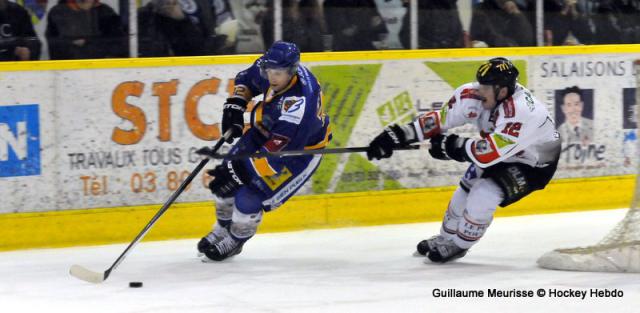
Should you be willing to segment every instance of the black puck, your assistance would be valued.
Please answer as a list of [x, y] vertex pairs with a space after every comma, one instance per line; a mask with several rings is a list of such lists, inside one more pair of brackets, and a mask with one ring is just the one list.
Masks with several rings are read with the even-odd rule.
[[143, 284], [142, 282], [130, 282], [129, 285], [129, 287], [134, 288], [140, 288], [144, 285]]

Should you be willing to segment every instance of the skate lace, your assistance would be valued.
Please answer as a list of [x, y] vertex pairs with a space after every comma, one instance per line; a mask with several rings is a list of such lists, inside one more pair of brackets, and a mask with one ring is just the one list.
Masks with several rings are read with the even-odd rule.
[[450, 242], [446, 242], [442, 245], [438, 246], [438, 249], [440, 253], [443, 257], [448, 257], [452, 255], [456, 254], [463, 249], [460, 248], [451, 241]]
[[226, 238], [219, 242], [215, 244], [216, 247], [218, 251], [222, 254], [226, 254], [232, 250], [237, 246], [237, 242], [232, 238], [230, 237], [226, 237]]
[[227, 232], [226, 228], [215, 228], [214, 230], [209, 233], [206, 237], [209, 242], [212, 243], [213, 243], [224, 238], [228, 235], [228, 230]]
[[209, 233], [206, 237], [207, 240], [211, 243], [215, 242], [217, 240], [217, 236], [216, 235], [213, 231]]
[[428, 244], [430, 249], [434, 249], [443, 244], [446, 243], [447, 239], [444, 237], [440, 235], [435, 235], [437, 236], [434, 236], [428, 240]]

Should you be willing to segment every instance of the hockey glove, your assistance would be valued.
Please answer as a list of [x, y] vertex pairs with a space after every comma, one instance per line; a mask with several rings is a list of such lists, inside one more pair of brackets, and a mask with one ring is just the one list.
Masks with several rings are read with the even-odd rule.
[[209, 188], [212, 192], [214, 194], [220, 198], [227, 198], [233, 196], [238, 189], [250, 181], [250, 177], [240, 160], [233, 161], [225, 161], [211, 170], [207, 171], [207, 173], [215, 178], [209, 183]]
[[467, 162], [472, 160], [467, 155], [465, 148], [466, 141], [471, 139], [457, 136], [456, 134], [446, 135], [439, 134], [430, 138], [431, 147], [429, 152], [433, 158], [443, 160], [455, 160], [459, 162]]
[[235, 98], [228, 98], [225, 103], [223, 108], [222, 127], [222, 133], [225, 134], [227, 130], [231, 130], [231, 135], [227, 139], [227, 143], [232, 143], [235, 138], [241, 137], [244, 127], [244, 119], [243, 115], [246, 110], [247, 106], [247, 101], [241, 98], [233, 97]]
[[370, 143], [366, 152], [368, 160], [377, 159], [388, 158], [392, 156], [394, 148], [408, 145], [411, 143], [417, 141], [414, 139], [408, 140], [403, 128], [395, 124], [383, 128], [385, 129]]

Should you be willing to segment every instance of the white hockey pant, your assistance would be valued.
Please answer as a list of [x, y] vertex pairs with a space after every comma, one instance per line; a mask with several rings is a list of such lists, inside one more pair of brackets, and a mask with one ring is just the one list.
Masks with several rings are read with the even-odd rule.
[[476, 243], [484, 234], [492, 221], [496, 208], [502, 201], [503, 197], [503, 193], [496, 183], [489, 179], [479, 178], [475, 176], [479, 169], [474, 169], [474, 175], [469, 175], [469, 170], [462, 180], [462, 184], [469, 187], [469, 193], [459, 186], [450, 201], [442, 223], [441, 231], [441, 235], [452, 240], [459, 248], [468, 249]]

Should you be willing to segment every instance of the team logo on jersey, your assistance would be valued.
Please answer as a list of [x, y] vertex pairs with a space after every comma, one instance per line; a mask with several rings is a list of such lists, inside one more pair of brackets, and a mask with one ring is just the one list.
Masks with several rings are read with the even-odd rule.
[[272, 134], [272, 138], [267, 141], [264, 145], [265, 149], [266, 149], [271, 152], [281, 151], [290, 141], [290, 138], [277, 134], [273, 133], [275, 134]]
[[420, 126], [421, 126], [424, 137], [428, 138], [432, 136], [440, 130], [440, 122], [437, 113], [433, 112], [429, 113], [418, 118]]
[[528, 92], [524, 91], [526, 103], [530, 111], [533, 112], [535, 109], [535, 105], [533, 100], [533, 96]]
[[478, 155], [483, 155], [495, 152], [492, 148], [490, 143], [486, 139], [482, 139], [475, 142], [475, 154]]
[[300, 124], [303, 118], [305, 110], [305, 97], [301, 97], [291, 96], [292, 97], [287, 97], [282, 100], [282, 108], [281, 115], [279, 119], [285, 121], [290, 122], [296, 124]]
[[464, 114], [467, 119], [474, 119], [478, 117], [479, 116], [478, 109], [477, 107], [473, 106], [466, 106], [465, 108], [465, 112]]
[[296, 99], [290, 99], [288, 98], [284, 100], [283, 105], [283, 110], [286, 112], [292, 113], [300, 109], [301, 106], [304, 102], [304, 98]]

